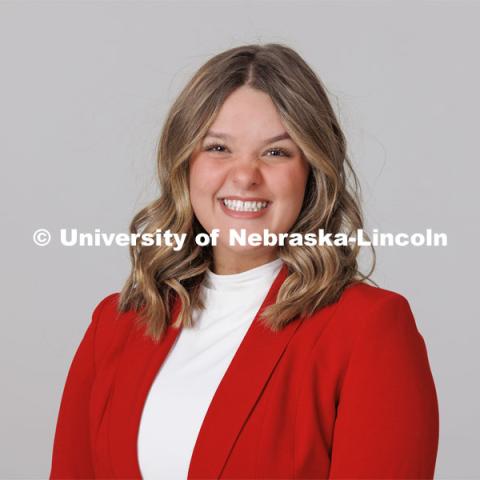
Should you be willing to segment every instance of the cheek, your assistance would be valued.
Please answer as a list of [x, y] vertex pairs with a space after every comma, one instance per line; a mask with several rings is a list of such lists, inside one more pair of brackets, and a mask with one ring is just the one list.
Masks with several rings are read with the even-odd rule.
[[212, 210], [215, 206], [215, 199], [222, 185], [223, 179], [221, 171], [209, 162], [200, 158], [190, 164], [189, 183], [190, 199], [194, 212], [199, 220], [204, 222], [211, 217]]
[[219, 170], [209, 163], [212, 162], [202, 161], [197, 161], [192, 163], [190, 168], [189, 185], [191, 195], [199, 196], [212, 195], [221, 183]]
[[294, 169], [290, 169], [277, 178], [274, 189], [275, 200], [278, 208], [275, 209], [275, 216], [278, 223], [289, 228], [297, 219], [300, 212], [304, 197], [307, 177], [304, 170]]
[[293, 206], [298, 204], [302, 204], [306, 186], [307, 174], [304, 169], [296, 168], [289, 168], [277, 176], [274, 182], [275, 194], [278, 200], [282, 201], [284, 203], [288, 203]]

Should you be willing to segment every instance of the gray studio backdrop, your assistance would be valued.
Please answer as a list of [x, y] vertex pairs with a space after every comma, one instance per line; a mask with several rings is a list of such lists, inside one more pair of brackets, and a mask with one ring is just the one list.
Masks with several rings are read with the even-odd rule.
[[61, 228], [77, 228], [82, 231], [126, 232], [131, 216], [156, 194], [154, 156], [156, 143], [167, 108], [193, 72], [215, 53], [247, 42], [282, 42], [296, 49], [318, 73], [326, 85], [349, 141], [349, 153], [362, 181], [368, 228], [396, 232], [423, 232], [427, 228], [448, 233], [448, 247], [379, 247], [375, 280], [382, 286], [407, 296], [427, 346], [440, 404], [440, 440], [436, 478], [480, 478], [479, 451], [479, 306], [478, 257], [475, 241], [479, 238], [477, 194], [480, 170], [478, 163], [479, 66], [478, 61], [480, 2], [245, 1], [241, 2], [0, 2], [0, 123], [2, 263], [1, 290], [2, 296], [0, 478], [45, 478], [49, 472], [55, 422], [68, 367], [87, 326], [94, 306], [106, 295], [119, 290], [129, 271], [127, 247], [63, 247], [54, 239], [48, 247], [36, 247], [31, 238], [37, 228], [48, 228], [54, 235]]

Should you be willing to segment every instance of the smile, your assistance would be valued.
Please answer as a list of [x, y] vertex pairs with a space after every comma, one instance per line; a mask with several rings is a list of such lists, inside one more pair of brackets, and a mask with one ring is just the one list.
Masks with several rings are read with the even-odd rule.
[[218, 201], [223, 212], [228, 216], [235, 219], [248, 220], [253, 220], [265, 216], [270, 209], [271, 202], [262, 198], [257, 198], [250, 200], [244, 200], [237, 198], [225, 198], [219, 198]]
[[222, 202], [229, 210], [241, 212], [257, 212], [262, 210], [267, 207], [269, 202], [243, 201], [237, 200], [221, 199]]

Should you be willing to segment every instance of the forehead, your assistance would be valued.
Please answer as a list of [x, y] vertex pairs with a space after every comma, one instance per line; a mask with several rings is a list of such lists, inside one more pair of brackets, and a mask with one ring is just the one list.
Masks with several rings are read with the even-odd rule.
[[263, 140], [284, 133], [286, 130], [281, 118], [276, 108], [268, 94], [248, 87], [240, 87], [227, 98], [221, 107], [217, 116], [211, 126], [209, 131], [224, 134], [224, 138], [232, 140], [237, 137], [246, 137]]

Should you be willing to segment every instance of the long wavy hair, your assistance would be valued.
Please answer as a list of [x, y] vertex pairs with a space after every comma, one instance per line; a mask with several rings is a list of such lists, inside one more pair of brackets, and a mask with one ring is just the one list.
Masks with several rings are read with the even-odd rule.
[[[169, 111], [162, 130], [157, 153], [157, 170], [160, 186], [160, 196], [137, 213], [130, 223], [130, 234], [154, 233], [158, 230], [187, 234], [184, 248], [176, 252], [168, 246], [138, 244], [130, 247], [132, 270], [120, 294], [119, 311], [136, 310], [138, 322], [146, 327], [146, 334], [155, 342], [161, 341], [172, 318], [173, 303], [176, 296], [182, 301], [175, 327], [193, 327], [192, 309], [204, 309], [201, 286], [208, 268], [212, 267], [212, 247], [199, 247], [194, 236], [205, 231], [193, 213], [188, 187], [189, 159], [206, 134], [227, 97], [236, 89], [245, 85], [268, 94], [277, 109], [287, 131], [311, 166], [301, 211], [290, 232], [303, 234], [323, 229], [327, 232], [353, 234], [364, 225], [360, 204], [361, 188], [346, 151], [346, 140], [320, 79], [295, 50], [282, 44], [271, 43], [263, 45], [253, 44], [229, 49], [211, 58], [197, 71], [175, 100]], [[365, 276], [359, 271], [357, 259], [360, 246], [355, 242], [346, 246], [279, 246], [278, 255], [287, 266], [288, 273], [273, 304], [264, 310], [259, 320], [275, 332], [300, 316], [310, 315], [320, 308], [337, 301], [343, 290], [351, 283], [369, 281], [375, 266], [376, 258], [374, 248], [371, 269]]]

